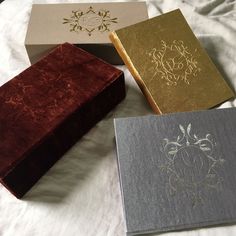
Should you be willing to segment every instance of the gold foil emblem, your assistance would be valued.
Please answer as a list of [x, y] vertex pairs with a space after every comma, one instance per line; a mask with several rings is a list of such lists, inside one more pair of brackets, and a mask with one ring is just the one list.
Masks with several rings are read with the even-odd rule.
[[69, 24], [71, 33], [72, 32], [76, 32], [85, 31], [87, 32], [89, 36], [91, 36], [93, 31], [100, 31], [101, 33], [105, 32], [110, 31], [109, 26], [113, 23], [118, 23], [116, 18], [111, 18], [110, 12], [111, 11], [102, 9], [95, 11], [91, 5], [86, 12], [80, 10], [74, 11], [72, 11], [72, 15], [68, 18], [64, 18], [63, 20], [63, 24]]
[[154, 63], [153, 74], [151, 80], [155, 79], [156, 77], [164, 80], [167, 85], [176, 86], [181, 81], [185, 82], [186, 84], [190, 84], [192, 79], [197, 76], [197, 75], [201, 70], [199, 67], [198, 62], [196, 56], [197, 49], [193, 50], [195, 51], [191, 53], [187, 46], [185, 46], [184, 42], [180, 40], [175, 40], [170, 44], [161, 39], [160, 48], [153, 47], [151, 50], [147, 52], [151, 59], [151, 63]]
[[192, 198], [193, 207], [204, 203], [204, 191], [207, 191], [211, 189], [219, 191], [222, 189], [223, 179], [217, 171], [221, 167], [225, 160], [217, 156], [215, 151], [216, 145], [213, 136], [209, 133], [202, 137], [197, 136], [196, 134], [191, 132], [192, 126], [190, 122], [186, 129], [181, 125], [179, 125], [180, 133], [182, 133], [172, 140], [165, 138], [163, 141], [163, 145], [161, 149], [165, 158], [165, 162], [160, 167], [161, 170], [166, 172], [169, 178], [166, 187], [167, 193], [174, 196], [178, 192], [186, 192]]

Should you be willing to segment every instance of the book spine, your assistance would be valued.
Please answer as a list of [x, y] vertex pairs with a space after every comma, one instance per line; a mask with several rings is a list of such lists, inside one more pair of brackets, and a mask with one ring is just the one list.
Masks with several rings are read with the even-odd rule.
[[140, 75], [134, 66], [131, 60], [122, 44], [117, 35], [115, 32], [111, 32], [109, 35], [109, 37], [117, 51], [120, 56], [126, 65], [132, 75], [136, 81], [139, 87], [147, 99], [155, 113], [159, 114], [163, 114], [162, 113], [160, 109], [153, 98], [150, 92], [143, 81]]

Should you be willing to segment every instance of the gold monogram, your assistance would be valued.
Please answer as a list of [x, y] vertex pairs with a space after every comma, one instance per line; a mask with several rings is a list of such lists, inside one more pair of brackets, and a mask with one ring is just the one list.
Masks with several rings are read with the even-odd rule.
[[[167, 85], [177, 85], [179, 81], [183, 81], [187, 84], [190, 84], [191, 79], [197, 75], [201, 70], [198, 66], [198, 62], [195, 56], [189, 50], [187, 46], [185, 46], [183, 41], [179, 40], [175, 40], [169, 45], [163, 40], [161, 40], [161, 49], [153, 48], [147, 53], [151, 58], [151, 62], [155, 65], [153, 74], [152, 79], [153, 79], [158, 75], [161, 79], [165, 80]], [[196, 48], [195, 50], [194, 52], [196, 52]]]
[[181, 124], [179, 127], [181, 134], [176, 139], [170, 140], [166, 137], [163, 141], [163, 144], [161, 150], [164, 155], [164, 163], [159, 166], [161, 170], [166, 172], [169, 180], [166, 186], [167, 194], [174, 195], [180, 192], [187, 192], [192, 200], [192, 206], [195, 207], [200, 204], [204, 204], [203, 192], [211, 189], [219, 191], [222, 189], [223, 179], [219, 174], [218, 170], [225, 161], [225, 160], [217, 156], [215, 150], [216, 144], [212, 135], [208, 134], [202, 137], [198, 137], [196, 134], [191, 132], [192, 127], [191, 122], [185, 129]]
[[109, 26], [113, 23], [118, 23], [116, 18], [111, 18], [110, 13], [110, 11], [101, 9], [97, 11], [93, 9], [94, 8], [90, 6], [87, 11], [84, 12], [80, 10], [74, 11], [72, 11], [72, 14], [70, 18], [64, 18], [63, 24], [69, 24], [70, 26], [70, 31], [73, 32], [86, 31], [90, 37], [92, 34], [92, 32], [96, 30], [101, 32], [102, 33], [108, 31], [110, 31]]

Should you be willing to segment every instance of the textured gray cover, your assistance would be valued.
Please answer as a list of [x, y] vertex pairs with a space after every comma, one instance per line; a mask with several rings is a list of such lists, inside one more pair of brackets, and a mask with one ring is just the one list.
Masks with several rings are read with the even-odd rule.
[[127, 231], [129, 235], [168, 231], [220, 224], [233, 223], [236, 219], [236, 108], [231, 108], [196, 112], [190, 112], [165, 115], [115, 119], [115, 126], [118, 160], [122, 194]]

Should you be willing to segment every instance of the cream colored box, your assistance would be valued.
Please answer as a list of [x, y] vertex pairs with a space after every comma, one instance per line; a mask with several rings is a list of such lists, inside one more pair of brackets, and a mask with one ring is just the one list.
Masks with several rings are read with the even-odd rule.
[[48, 52], [59, 44], [66, 42], [74, 44], [99, 57], [112, 64], [123, 64], [122, 60], [111, 43], [108, 36], [110, 32], [139, 22], [148, 19], [147, 7], [145, 2], [116, 2], [112, 3], [93, 3], [49, 4], [33, 4], [25, 41], [25, 46], [30, 60], [32, 64], [37, 61]]

